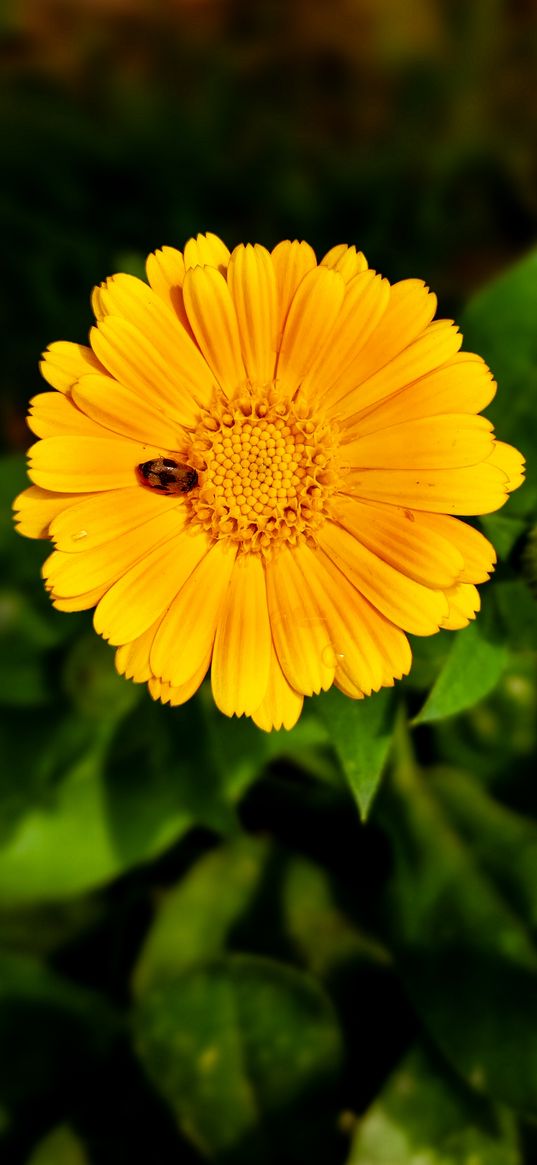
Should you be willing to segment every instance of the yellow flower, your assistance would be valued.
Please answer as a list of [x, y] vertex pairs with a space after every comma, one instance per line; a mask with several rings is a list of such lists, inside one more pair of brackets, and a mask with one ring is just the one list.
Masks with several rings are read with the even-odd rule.
[[522, 480], [523, 459], [515, 449], [494, 439], [491, 422], [477, 415], [495, 395], [494, 378], [480, 356], [460, 352], [461, 337], [452, 321], [433, 321], [437, 299], [418, 279], [392, 285], [371, 270], [355, 247], [336, 246], [319, 263], [306, 242], [281, 242], [271, 254], [263, 246], [239, 246], [231, 253], [211, 233], [188, 241], [183, 254], [167, 246], [147, 258], [148, 284], [121, 273], [94, 290], [91, 348], [63, 341], [49, 346], [40, 367], [53, 390], [32, 399], [29, 425], [40, 439], [29, 451], [29, 474], [33, 484], [15, 503], [22, 534], [53, 539], [56, 548], [44, 564], [43, 575], [55, 606], [68, 611], [95, 607], [94, 628], [117, 649], [117, 669], [166, 703], [182, 704], [198, 689], [210, 666], [214, 701], [226, 715], [250, 715], [263, 730], [294, 725], [305, 697], [335, 684], [353, 699], [365, 696], [409, 672], [412, 657], [405, 631], [421, 636], [465, 626], [480, 607], [475, 584], [486, 580], [496, 560], [493, 548], [480, 533], [454, 516], [495, 512]]

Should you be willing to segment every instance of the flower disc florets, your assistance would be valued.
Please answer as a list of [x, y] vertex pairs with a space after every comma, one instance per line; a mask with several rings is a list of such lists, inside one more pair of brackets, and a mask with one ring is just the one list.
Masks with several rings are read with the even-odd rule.
[[293, 546], [304, 540], [314, 545], [316, 532], [324, 521], [328, 501], [337, 488], [338, 476], [336, 457], [338, 442], [337, 428], [316, 415], [315, 410], [304, 402], [296, 403], [281, 396], [276, 386], [260, 387], [245, 385], [230, 399], [222, 394], [216, 395], [212, 407], [204, 413], [185, 455], [198, 472], [199, 488], [190, 495], [187, 502], [192, 520], [198, 523], [214, 538], [226, 537], [238, 545], [239, 552], [257, 552], [268, 555], [282, 544]]

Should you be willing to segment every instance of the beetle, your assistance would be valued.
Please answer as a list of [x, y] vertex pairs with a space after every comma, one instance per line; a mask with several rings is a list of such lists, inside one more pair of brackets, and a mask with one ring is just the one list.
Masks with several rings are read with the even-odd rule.
[[170, 495], [188, 494], [197, 484], [198, 480], [197, 470], [188, 465], [169, 458], [158, 457], [138, 465], [136, 470], [140, 483], [160, 493]]

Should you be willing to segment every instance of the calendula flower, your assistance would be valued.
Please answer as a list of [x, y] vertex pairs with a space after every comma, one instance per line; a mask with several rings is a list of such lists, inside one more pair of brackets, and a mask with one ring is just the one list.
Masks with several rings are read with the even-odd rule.
[[480, 532], [455, 517], [495, 512], [522, 480], [523, 459], [515, 449], [495, 439], [490, 421], [478, 415], [495, 394], [494, 378], [480, 356], [460, 352], [461, 337], [452, 321], [433, 321], [437, 298], [415, 278], [389, 285], [353, 247], [336, 246], [319, 262], [306, 242], [281, 242], [271, 253], [260, 245], [238, 246], [232, 253], [211, 233], [188, 242], [183, 253], [167, 246], [147, 258], [148, 284], [127, 274], [114, 275], [94, 291], [90, 347], [61, 341], [50, 346], [40, 367], [52, 389], [32, 399], [29, 425], [40, 439], [29, 451], [31, 487], [15, 502], [21, 533], [52, 539], [56, 547], [42, 570], [55, 607], [68, 611], [95, 607], [94, 628], [117, 649], [118, 672], [149, 686], [152, 696], [175, 705], [190, 699], [210, 669], [214, 700], [226, 715], [250, 715], [263, 730], [294, 725], [305, 697], [335, 685], [353, 699], [368, 695], [408, 673], [412, 658], [406, 632], [424, 636], [465, 626], [480, 607], [476, 584], [487, 579], [496, 559], [493, 548]]

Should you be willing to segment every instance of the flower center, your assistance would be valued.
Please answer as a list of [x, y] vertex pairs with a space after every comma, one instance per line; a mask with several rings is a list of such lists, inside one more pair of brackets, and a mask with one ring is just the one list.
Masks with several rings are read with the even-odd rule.
[[239, 544], [239, 550], [269, 554], [281, 543], [294, 545], [302, 540], [315, 541], [315, 534], [324, 521], [327, 501], [335, 491], [339, 476], [334, 461], [339, 438], [335, 428], [316, 416], [308, 404], [283, 398], [272, 386], [261, 388], [248, 386], [229, 399], [222, 394], [217, 396], [211, 409], [203, 414], [185, 452], [186, 460], [197, 470], [199, 487], [184, 499], [193, 519], [215, 538], [226, 537]]

